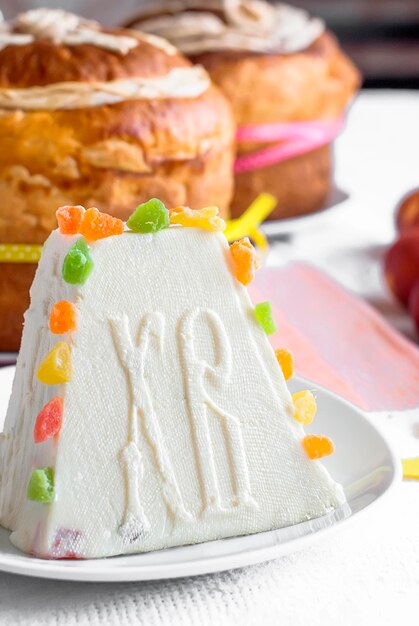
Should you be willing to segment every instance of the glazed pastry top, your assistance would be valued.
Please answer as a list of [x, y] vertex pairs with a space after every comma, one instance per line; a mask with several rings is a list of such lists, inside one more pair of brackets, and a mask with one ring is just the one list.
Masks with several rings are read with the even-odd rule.
[[177, 49], [165, 40], [153, 35], [121, 30], [106, 31], [98, 24], [62, 10], [36, 9], [21, 14], [11, 23], [3, 23], [0, 28], [0, 110], [50, 110], [80, 108], [112, 104], [129, 100], [171, 98], [196, 98], [210, 87], [210, 80], [203, 67], [193, 66], [178, 53]]
[[149, 79], [164, 76], [171, 70], [178, 67], [190, 67], [190, 62], [184, 58], [174, 46], [159, 36], [121, 29], [102, 28], [99, 24], [62, 10], [48, 9], [35, 9], [19, 15], [13, 22], [4, 22], [0, 24], [0, 88], [25, 88], [69, 81], [101, 82], [132, 78], [140, 78]]
[[151, 7], [130, 24], [144, 31], [165, 37], [185, 54], [197, 54], [212, 50], [242, 50], [263, 53], [268, 52], [291, 53], [308, 48], [325, 30], [323, 20], [310, 17], [306, 11], [281, 3], [274, 5], [269, 4], [263, 0], [168, 0], [161, 2], [154, 2]]

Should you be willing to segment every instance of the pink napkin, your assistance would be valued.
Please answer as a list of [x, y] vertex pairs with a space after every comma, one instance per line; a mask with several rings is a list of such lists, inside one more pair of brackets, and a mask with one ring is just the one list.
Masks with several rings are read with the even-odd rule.
[[254, 303], [270, 299], [279, 331], [269, 338], [274, 348], [285, 347], [291, 349], [294, 354], [297, 374], [310, 379], [337, 393], [367, 411], [390, 410], [402, 410], [419, 406], [419, 349], [396, 331], [368, 304], [350, 293], [315, 268], [305, 264], [298, 263], [282, 268], [265, 268], [259, 272], [250, 290]]

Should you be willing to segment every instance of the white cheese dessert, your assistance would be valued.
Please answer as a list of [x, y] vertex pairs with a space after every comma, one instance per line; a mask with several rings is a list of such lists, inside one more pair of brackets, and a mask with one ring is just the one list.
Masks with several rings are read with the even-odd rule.
[[223, 223], [213, 208], [191, 212], [182, 207], [168, 212], [159, 201], [152, 200], [137, 208], [127, 225], [94, 209], [66, 206], [57, 212], [60, 227], [47, 240], [31, 291], [31, 305], [25, 316], [25, 328], [4, 432], [0, 437], [0, 523], [12, 531], [11, 540], [21, 550], [45, 558], [93, 558], [155, 550], [279, 528], [321, 516], [345, 502], [344, 492], [316, 458], [333, 451], [330, 439], [305, 435], [302, 425], [314, 417], [313, 405], [290, 395], [278, 360], [265, 334], [274, 330], [268, 303], [253, 307], [244, 284], [251, 280], [257, 261], [248, 239], [229, 246], [221, 230]]

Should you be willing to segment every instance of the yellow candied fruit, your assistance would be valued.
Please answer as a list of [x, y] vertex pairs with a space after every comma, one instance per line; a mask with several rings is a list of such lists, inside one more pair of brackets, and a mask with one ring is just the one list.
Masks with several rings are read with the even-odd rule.
[[294, 360], [292, 352], [287, 349], [275, 349], [275, 355], [283, 373], [285, 380], [290, 380], [294, 375]]
[[302, 440], [302, 445], [308, 457], [313, 460], [318, 459], [331, 454], [335, 451], [335, 448], [333, 442], [329, 437], [322, 435], [306, 435]]
[[54, 385], [69, 382], [72, 377], [71, 352], [71, 348], [69, 344], [64, 342], [58, 342], [52, 349], [44, 359], [39, 366], [37, 373], [38, 380], [43, 383], [49, 385]]
[[306, 390], [294, 393], [292, 397], [294, 406], [294, 418], [303, 425], [308, 425], [313, 421], [317, 411], [317, 406], [315, 398], [311, 391]]
[[226, 227], [224, 220], [218, 216], [218, 208], [214, 206], [204, 208], [197, 210], [190, 209], [189, 207], [179, 206], [169, 210], [170, 224], [181, 225], [187, 227], [193, 227], [200, 228], [211, 231], [224, 231]]
[[249, 239], [246, 237], [238, 241], [233, 242], [230, 246], [230, 253], [232, 261], [234, 275], [237, 280], [246, 286], [253, 280], [256, 271], [260, 265], [259, 259], [254, 248]]

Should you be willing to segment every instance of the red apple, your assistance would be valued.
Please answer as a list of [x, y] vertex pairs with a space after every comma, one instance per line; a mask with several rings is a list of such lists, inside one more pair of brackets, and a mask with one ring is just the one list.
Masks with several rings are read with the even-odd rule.
[[411, 291], [409, 299], [409, 311], [415, 323], [417, 330], [419, 334], [419, 280], [414, 285]]
[[388, 250], [385, 257], [384, 268], [386, 280], [391, 290], [400, 301], [407, 306], [411, 290], [415, 283], [419, 281], [419, 236], [416, 232], [408, 233], [393, 244]]
[[419, 229], [419, 189], [417, 189], [408, 193], [400, 202], [396, 210], [396, 223], [399, 233], [403, 235], [410, 232], [413, 229]]

